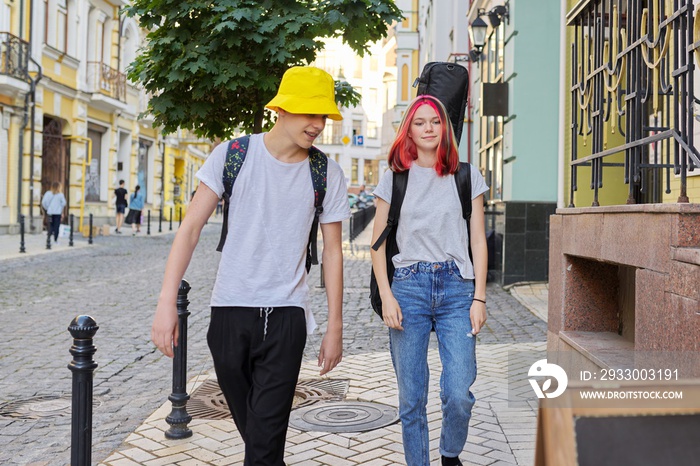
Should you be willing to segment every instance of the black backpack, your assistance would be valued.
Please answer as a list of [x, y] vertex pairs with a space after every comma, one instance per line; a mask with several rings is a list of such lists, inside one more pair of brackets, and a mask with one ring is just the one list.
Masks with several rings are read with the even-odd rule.
[[[383, 242], [386, 241], [385, 253], [388, 280], [391, 285], [395, 268], [391, 259], [399, 252], [396, 240], [396, 234], [401, 208], [406, 191], [408, 179], [408, 170], [400, 173], [393, 172], [392, 196], [387, 221], [387, 225], [371, 249], [377, 251]], [[470, 219], [472, 210], [471, 167], [468, 162], [460, 162], [458, 170], [454, 175], [462, 209], [462, 215], [467, 223], [468, 240], [470, 237]], [[375, 274], [372, 267], [370, 282], [370, 300], [372, 307], [377, 314], [382, 318], [382, 304]]]
[[[314, 217], [307, 246], [306, 263], [307, 274], [312, 264], [318, 264], [317, 251], [317, 239], [319, 219], [320, 215], [323, 211], [323, 201], [325, 197], [328, 159], [326, 155], [315, 147], [311, 146], [308, 151], [309, 155], [310, 169], [314, 192]], [[224, 169], [223, 176], [224, 192], [222, 196], [224, 200], [222, 229], [219, 243], [216, 250], [222, 252], [228, 232], [228, 215], [230, 204], [230, 198], [234, 184], [247, 154], [250, 136], [245, 135], [229, 142]]]
[[413, 87], [418, 87], [417, 95], [430, 95], [436, 97], [445, 106], [454, 130], [455, 138], [459, 144], [463, 127], [469, 87], [469, 79], [468, 70], [459, 64], [446, 62], [430, 62], [425, 65], [419, 78], [414, 82]]

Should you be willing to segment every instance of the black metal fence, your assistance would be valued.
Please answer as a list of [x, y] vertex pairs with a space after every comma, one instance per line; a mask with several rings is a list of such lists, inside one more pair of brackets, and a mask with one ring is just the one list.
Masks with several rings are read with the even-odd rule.
[[20, 80], [26, 81], [29, 77], [28, 71], [29, 57], [29, 43], [7, 32], [0, 32], [0, 74], [10, 76]]
[[[629, 184], [627, 204], [661, 202], [663, 193], [671, 194], [672, 174], [679, 177], [680, 193], [677, 202], [687, 202], [687, 173], [700, 166], [700, 154], [693, 141], [694, 115], [700, 101], [695, 96], [693, 85], [695, 54], [700, 54], [700, 43], [694, 35], [694, 13], [692, 0], [677, 0], [672, 3], [665, 0], [591, 0], [578, 2], [567, 16], [567, 24], [574, 28], [574, 38], [570, 49], [571, 71], [571, 164], [570, 207], [574, 207], [574, 194], [578, 187], [578, 174], [581, 167], [590, 167], [590, 187], [594, 191], [593, 206], [599, 205], [599, 189], [603, 187], [604, 169], [610, 167], [623, 168], [624, 183]], [[614, 154], [625, 154], [623, 159], [610, 159]], [[605, 181], [618, 181], [609, 174]]]
[[372, 205], [365, 208], [353, 212], [350, 219], [349, 234], [349, 238], [350, 242], [354, 241], [360, 233], [364, 230], [374, 217], [376, 210], [376, 206]]

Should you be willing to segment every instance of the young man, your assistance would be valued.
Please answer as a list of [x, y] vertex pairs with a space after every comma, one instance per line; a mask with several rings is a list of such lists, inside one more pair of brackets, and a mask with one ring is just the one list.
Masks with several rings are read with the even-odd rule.
[[115, 233], [120, 234], [121, 230], [120, 229], [123, 223], [124, 219], [125, 210], [127, 206], [127, 201], [126, 199], [127, 191], [124, 187], [125, 181], [120, 179], [118, 188], [113, 191], [116, 197], [116, 224]]
[[[342, 120], [334, 96], [334, 81], [330, 75], [315, 67], [293, 67], [285, 73], [276, 96], [266, 107], [278, 113], [278, 119], [270, 132], [251, 136], [246, 156], [232, 190], [228, 216], [228, 231], [211, 300], [212, 312], [207, 338], [218, 380], [245, 445], [245, 465], [284, 466], [283, 456], [288, 421], [308, 331], [312, 331], [315, 324], [309, 308], [306, 264], [306, 253], [314, 212], [314, 193], [308, 152], [324, 128], [327, 119]], [[152, 341], [166, 355], [171, 357], [178, 338], [176, 300], [178, 289], [204, 224], [211, 215], [224, 191], [223, 174], [230, 141], [217, 146], [197, 174], [200, 184], [174, 240], [166, 266], [164, 280], [152, 328]], [[322, 262], [328, 303], [328, 328], [321, 344], [318, 360], [321, 376], [333, 369], [342, 359], [342, 221], [350, 216], [344, 175], [339, 165], [328, 159], [326, 189], [320, 221], [323, 238]]]

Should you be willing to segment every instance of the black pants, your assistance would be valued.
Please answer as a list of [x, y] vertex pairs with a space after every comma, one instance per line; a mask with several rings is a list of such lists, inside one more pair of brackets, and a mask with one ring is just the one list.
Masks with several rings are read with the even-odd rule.
[[298, 307], [254, 308], [242, 307], [213, 307], [207, 339], [213, 358], [217, 379], [231, 411], [236, 426], [245, 443], [245, 466], [284, 466], [284, 449], [290, 413], [306, 340], [306, 329], [304, 311]]
[[51, 215], [50, 231], [49, 235], [54, 237], [54, 239], [56, 242], [59, 234], [59, 229], [61, 222], [62, 214], [57, 214], [59, 215]]

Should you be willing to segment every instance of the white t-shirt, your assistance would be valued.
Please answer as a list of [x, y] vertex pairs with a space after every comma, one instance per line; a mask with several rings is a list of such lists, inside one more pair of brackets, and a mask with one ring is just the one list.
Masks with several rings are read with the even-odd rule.
[[[211, 300], [211, 306], [271, 307], [298, 306], [306, 311], [308, 332], [314, 331], [315, 323], [308, 302], [308, 286], [306, 282], [306, 250], [314, 214], [314, 194], [308, 158], [298, 163], [282, 163], [269, 153], [263, 142], [263, 134], [251, 135], [247, 154], [233, 187], [228, 220], [228, 231], [219, 266]], [[320, 223], [331, 223], [347, 219], [350, 215], [345, 178], [342, 170], [336, 162], [328, 159], [327, 186]], [[207, 186], [221, 197], [223, 193], [223, 169], [229, 142], [224, 142], [216, 147], [196, 175]]]
[[[474, 270], [468, 254], [468, 236], [466, 222], [463, 218], [457, 187], [453, 175], [439, 176], [434, 168], [425, 168], [413, 163], [409, 170], [407, 187], [399, 218], [396, 234], [397, 244], [400, 252], [391, 259], [396, 268], [409, 266], [417, 262], [440, 262], [454, 260], [460, 271], [461, 276], [466, 279], [474, 279]], [[392, 170], [386, 170], [373, 194], [391, 204], [393, 174]], [[472, 200], [489, 189], [480, 172], [471, 165]]]

